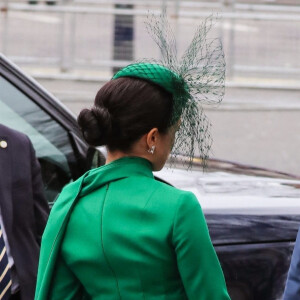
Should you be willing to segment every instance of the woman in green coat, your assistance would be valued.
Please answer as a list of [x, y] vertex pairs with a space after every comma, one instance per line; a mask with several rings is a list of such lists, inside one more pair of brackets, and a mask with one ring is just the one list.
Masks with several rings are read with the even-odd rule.
[[118, 72], [113, 79], [101, 88], [96, 96], [94, 106], [81, 112], [78, 121], [87, 142], [95, 146], [106, 145], [108, 151], [106, 165], [90, 171], [73, 183], [65, 187], [52, 209], [42, 242], [35, 300], [58, 299], [80, 299], [107, 300], [116, 299], [133, 300], [143, 299], [156, 300], [160, 299], [169, 300], [229, 300], [223, 274], [216, 254], [211, 242], [205, 219], [198, 201], [192, 193], [180, 190], [154, 179], [152, 172], [162, 169], [174, 145], [187, 146], [198, 143], [203, 158], [206, 157], [208, 145], [205, 139], [208, 132], [201, 109], [193, 104], [195, 100], [187, 83], [180, 74], [161, 64], [145, 62], [131, 65]]

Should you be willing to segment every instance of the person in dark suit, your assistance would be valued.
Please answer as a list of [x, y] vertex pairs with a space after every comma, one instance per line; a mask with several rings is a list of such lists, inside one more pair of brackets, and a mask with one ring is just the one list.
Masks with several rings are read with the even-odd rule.
[[294, 248], [290, 266], [289, 270], [285, 289], [284, 293], [283, 300], [296, 300], [300, 299], [300, 229], [299, 229], [296, 240], [295, 246]]
[[[0, 215], [1, 232], [0, 237], [4, 243], [6, 250], [4, 255], [8, 266], [3, 274], [2, 278], [9, 277], [6, 283], [0, 282], [0, 295], [5, 299], [13, 299], [30, 300], [34, 299], [37, 272], [41, 238], [46, 224], [49, 212], [49, 207], [43, 193], [43, 185], [40, 171], [40, 167], [36, 157], [34, 149], [29, 139], [26, 135], [0, 124]], [[7, 288], [4, 290], [5, 284]]]

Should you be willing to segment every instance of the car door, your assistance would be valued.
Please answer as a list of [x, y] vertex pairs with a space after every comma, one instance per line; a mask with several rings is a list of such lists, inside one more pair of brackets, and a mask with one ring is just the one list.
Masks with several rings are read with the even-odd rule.
[[101, 162], [94, 160], [100, 157], [94, 148], [90, 148], [83, 140], [78, 129], [75, 116], [57, 100], [36, 82], [32, 79], [24, 74], [21, 70], [2, 55], [0, 53], [0, 123], [24, 133], [30, 137], [41, 165], [46, 197], [51, 204], [60, 192], [64, 185], [76, 179], [92, 166], [101, 164]]

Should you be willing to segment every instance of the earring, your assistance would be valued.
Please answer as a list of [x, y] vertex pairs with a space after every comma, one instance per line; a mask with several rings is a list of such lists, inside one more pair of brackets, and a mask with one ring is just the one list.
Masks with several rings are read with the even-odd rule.
[[152, 154], [153, 155], [155, 150], [155, 146], [153, 145], [154, 146], [150, 146], [152, 147], [148, 149], [148, 152]]

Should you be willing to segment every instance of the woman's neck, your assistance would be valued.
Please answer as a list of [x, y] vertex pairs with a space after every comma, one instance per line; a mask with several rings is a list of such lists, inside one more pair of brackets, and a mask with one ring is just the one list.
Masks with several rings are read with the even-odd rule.
[[132, 156], [128, 154], [120, 151], [116, 151], [112, 152], [108, 151], [107, 153], [106, 164], [110, 163], [118, 159], [125, 157]]
[[121, 158], [126, 157], [139, 157], [147, 159], [150, 161], [152, 160], [148, 158], [148, 152], [144, 151], [146, 152], [144, 155], [137, 151], [135, 151], [125, 152], [127, 153], [117, 150], [112, 152], [111, 151], [107, 151], [107, 153], [106, 164], [110, 163]]

